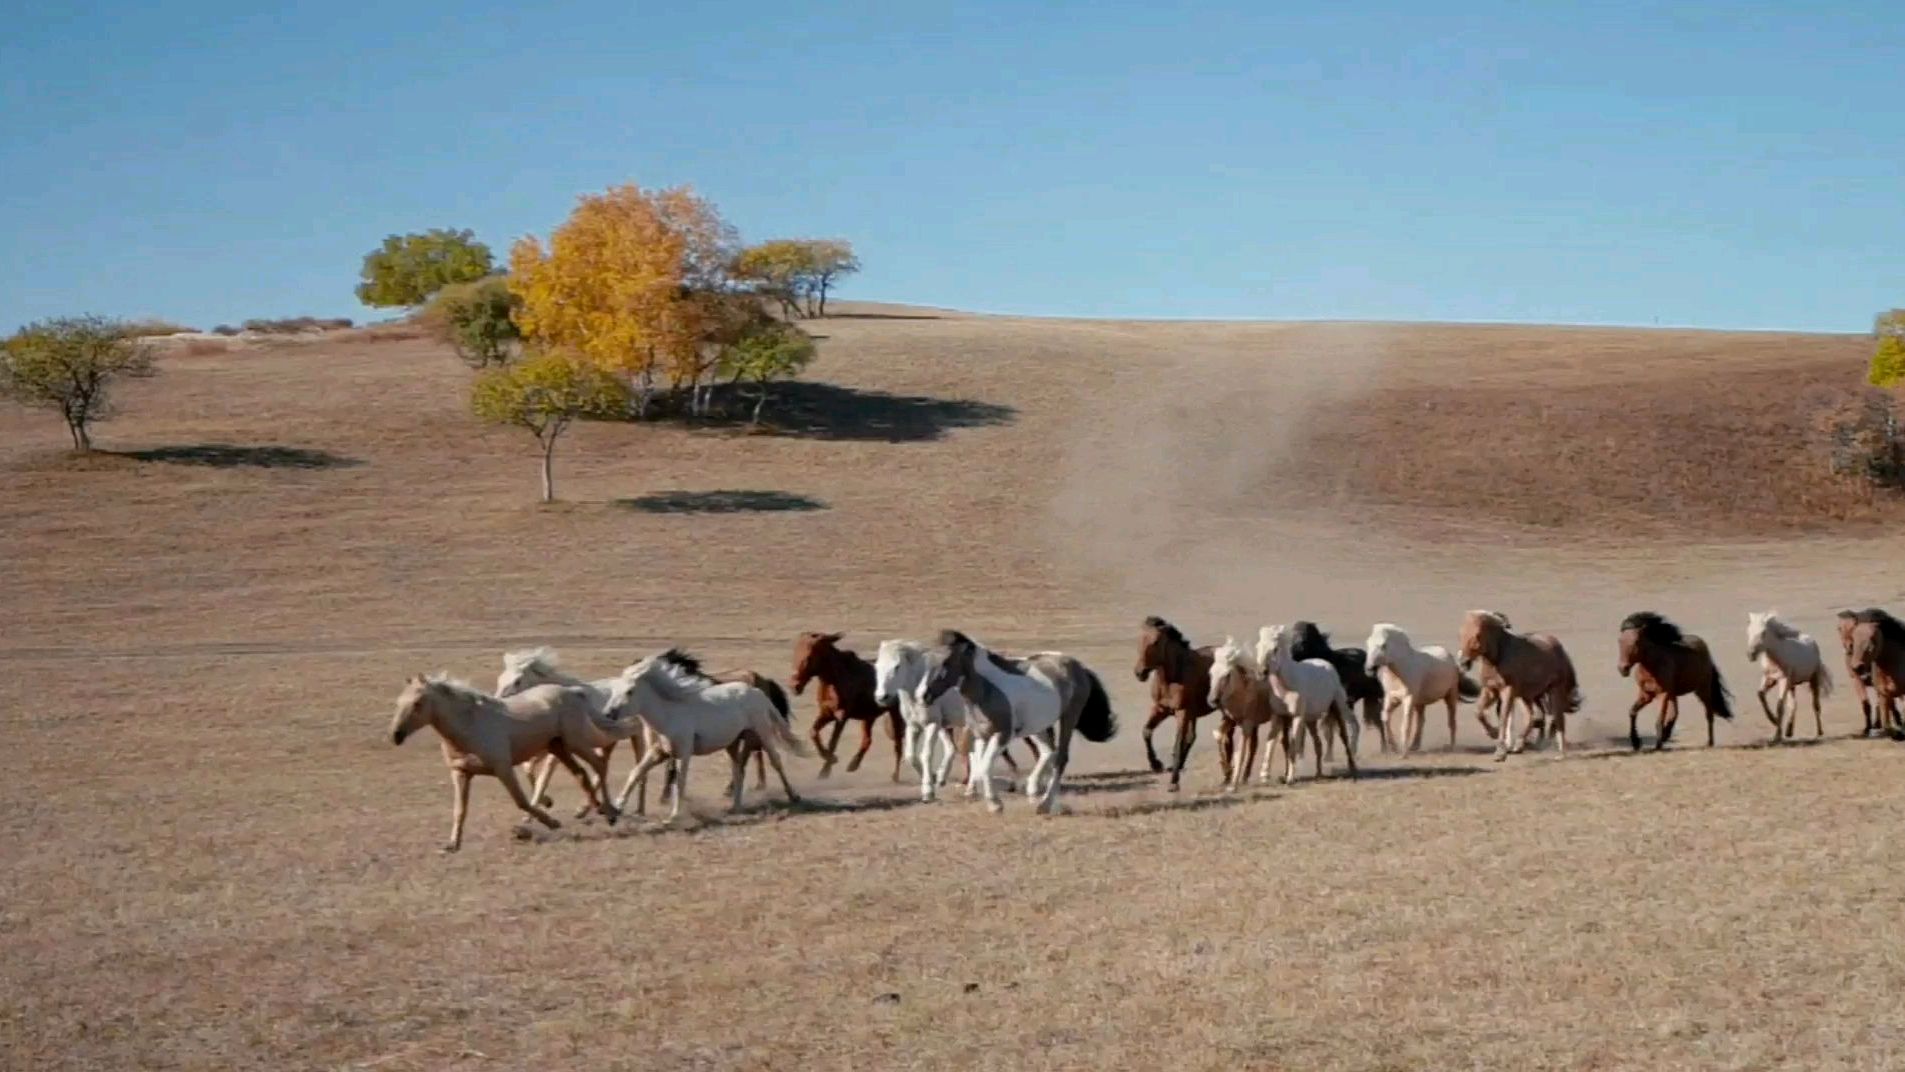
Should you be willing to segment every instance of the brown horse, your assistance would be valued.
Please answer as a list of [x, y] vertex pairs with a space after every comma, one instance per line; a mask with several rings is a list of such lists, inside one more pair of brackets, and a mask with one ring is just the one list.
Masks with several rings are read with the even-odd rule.
[[1661, 702], [1655, 750], [1660, 751], [1670, 738], [1678, 716], [1680, 695], [1694, 694], [1699, 698], [1707, 716], [1707, 745], [1714, 747], [1714, 717], [1732, 719], [1731, 697], [1705, 643], [1700, 637], [1684, 633], [1676, 626], [1655, 612], [1636, 612], [1622, 621], [1619, 642], [1619, 673], [1624, 677], [1634, 674], [1640, 693], [1630, 710], [1630, 744], [1637, 752], [1642, 745], [1637, 729], [1638, 712], [1658, 698]]
[[1905, 623], [1877, 607], [1857, 612], [1851, 633], [1848, 661], [1856, 681], [1862, 678], [1869, 679], [1877, 698], [1867, 732], [1873, 729], [1897, 739], [1905, 736], [1905, 726], [1901, 726], [1895, 703], [1905, 692]]
[[[1149, 616], [1143, 622], [1134, 673], [1139, 682], [1150, 680], [1152, 705], [1141, 735], [1151, 771], [1161, 774], [1165, 768], [1153, 748], [1152, 735], [1156, 727], [1171, 717], [1178, 721], [1169, 791], [1178, 791], [1182, 771], [1194, 741], [1197, 720], [1214, 710], [1209, 696], [1213, 651], [1211, 647], [1195, 648], [1175, 626], [1158, 616]], [[1215, 731], [1224, 775], [1229, 778], [1232, 755], [1229, 719]]]
[[[803, 632], [796, 642], [791, 687], [800, 696], [810, 682], [818, 681], [818, 716], [811, 730], [812, 741], [824, 760], [819, 777], [828, 777], [837, 760], [837, 746], [849, 720], [862, 723], [862, 743], [845, 769], [850, 773], [858, 770], [873, 743], [873, 725], [884, 717], [894, 750], [893, 781], [898, 782], [903, 758], [902, 718], [897, 703], [885, 707], [876, 700], [876, 672], [874, 666], [852, 651], [837, 646], [844, 633]], [[833, 728], [829, 744], [821, 742], [822, 730], [831, 724]]]
[[1858, 696], [1864, 721], [1862, 736], [1869, 736], [1886, 724], [1899, 725], [1901, 720], [1897, 709], [1889, 703], [1875, 716], [1873, 699], [1876, 690], [1870, 670], [1861, 670], [1854, 659], [1854, 630], [1861, 619], [1877, 620], [1892, 617], [1880, 608], [1868, 608], [1861, 611], [1843, 610], [1838, 613], [1838, 629], [1847, 668]]
[[[1486, 610], [1470, 611], [1462, 627], [1459, 657], [1465, 669], [1479, 659], [1488, 672], [1501, 681], [1502, 716], [1497, 755], [1510, 752], [1514, 707], [1518, 700], [1527, 711], [1529, 729], [1541, 713], [1544, 741], [1552, 732], [1557, 735], [1560, 753], [1566, 752], [1566, 716], [1580, 709], [1582, 699], [1575, 670], [1561, 642], [1550, 633], [1521, 634], [1513, 630], [1505, 616]], [[1515, 752], [1522, 749], [1527, 735], [1525, 730], [1521, 740], [1512, 742]]]

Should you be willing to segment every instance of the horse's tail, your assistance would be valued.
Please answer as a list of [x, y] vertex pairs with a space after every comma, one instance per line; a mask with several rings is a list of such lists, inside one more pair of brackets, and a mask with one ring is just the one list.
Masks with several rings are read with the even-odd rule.
[[1834, 680], [1825, 660], [1821, 657], [1813, 682], [1813, 686], [1817, 694], [1822, 698], [1827, 698], [1831, 696], [1834, 690]]
[[1729, 720], [1733, 719], [1732, 700], [1730, 692], [1724, 681], [1718, 666], [1714, 665], [1711, 672], [1712, 673], [1709, 691], [1709, 700], [1713, 714]]
[[755, 686], [765, 693], [777, 712], [782, 722], [791, 724], [791, 705], [786, 692], [779, 682], [772, 678], [764, 675], [755, 675]]
[[1482, 691], [1480, 683], [1468, 674], [1459, 674], [1458, 695], [1461, 700], [1470, 701], [1478, 699]]
[[771, 739], [774, 744], [802, 758], [811, 755], [805, 742], [793, 734], [784, 705], [787, 697], [781, 692], [776, 700], [776, 695], [779, 691], [777, 686], [773, 692], [765, 688], [757, 689], [769, 702], [771, 712], [756, 721], [763, 724], [754, 726], [755, 732], [765, 741]]
[[1087, 689], [1084, 705], [1075, 728], [1086, 740], [1096, 743], [1109, 742], [1117, 734], [1118, 724], [1107, 694], [1100, 680], [1094, 672], [1080, 665], [1080, 670], [1086, 678]]

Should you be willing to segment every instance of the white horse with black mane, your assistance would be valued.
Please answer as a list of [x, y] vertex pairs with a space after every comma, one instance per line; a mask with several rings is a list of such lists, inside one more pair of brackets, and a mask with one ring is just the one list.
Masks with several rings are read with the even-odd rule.
[[[973, 738], [967, 794], [971, 795], [977, 781], [992, 812], [1004, 810], [991, 777], [992, 767], [1004, 745], [1014, 737], [1026, 737], [1037, 755], [1025, 791], [1041, 813], [1057, 813], [1060, 782], [1068, 762], [1073, 731], [1096, 743], [1110, 741], [1118, 727], [1101, 680], [1077, 658], [1051, 651], [1014, 659], [995, 654], [959, 631], [946, 630], [939, 635], [941, 661], [918, 692], [922, 702], [931, 705], [956, 688], [969, 706]], [[1054, 744], [1043, 739], [1047, 730], [1056, 730]]]

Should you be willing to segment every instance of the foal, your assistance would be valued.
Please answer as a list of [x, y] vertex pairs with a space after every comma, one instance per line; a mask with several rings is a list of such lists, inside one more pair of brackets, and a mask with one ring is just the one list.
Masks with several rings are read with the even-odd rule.
[[[1197, 720], [1215, 709], [1211, 699], [1212, 647], [1194, 648], [1176, 626], [1156, 615], [1144, 619], [1134, 673], [1139, 682], [1150, 680], [1152, 708], [1141, 733], [1148, 762], [1153, 773], [1162, 773], [1165, 768], [1153, 749], [1152, 732], [1163, 721], [1176, 717], [1177, 732], [1168, 791], [1178, 791], [1183, 768], [1194, 741]], [[1221, 763], [1228, 779], [1232, 759], [1228, 719], [1215, 732]]]
[[[858, 770], [873, 744], [873, 725], [884, 718], [895, 751], [891, 780], [898, 783], [904, 758], [902, 718], [897, 702], [882, 704], [876, 696], [877, 674], [874, 666], [852, 651], [837, 646], [844, 633], [803, 632], [796, 642], [791, 685], [796, 695], [802, 694], [809, 683], [818, 680], [818, 716], [811, 729], [813, 744], [824, 760], [818, 776], [828, 778], [838, 758], [837, 749], [848, 720], [862, 723], [862, 743], [845, 769], [850, 773]], [[829, 743], [822, 743], [821, 732], [831, 723], [833, 729]]]
[[1694, 694], [1700, 699], [1707, 717], [1707, 747], [1714, 747], [1714, 717], [1732, 720], [1731, 697], [1705, 643], [1700, 637], [1684, 633], [1676, 626], [1654, 611], [1632, 613], [1621, 623], [1618, 670], [1622, 677], [1634, 675], [1640, 692], [1630, 710], [1630, 744], [1636, 752], [1642, 745], [1637, 729], [1638, 712], [1658, 698], [1661, 702], [1655, 750], [1660, 751], [1669, 739], [1678, 716], [1680, 695]]

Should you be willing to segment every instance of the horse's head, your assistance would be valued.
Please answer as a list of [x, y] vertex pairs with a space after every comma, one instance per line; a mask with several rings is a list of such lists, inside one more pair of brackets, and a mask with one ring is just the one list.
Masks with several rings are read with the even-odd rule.
[[1852, 629], [1848, 659], [1854, 672], [1862, 676], [1869, 676], [1882, 657], [1886, 641], [1885, 630], [1878, 621], [1861, 619], [1857, 621]]
[[1477, 610], [1465, 615], [1458, 647], [1457, 656], [1460, 667], [1464, 672], [1470, 670], [1476, 659], [1485, 655], [1485, 637], [1493, 623], [1493, 616], [1488, 612]]
[[1232, 637], [1226, 636], [1224, 641], [1213, 654], [1207, 702], [1213, 709], [1226, 710], [1230, 701], [1244, 683], [1239, 679], [1243, 671], [1244, 653], [1241, 646]]
[[1853, 653], [1853, 634], [1859, 618], [1858, 612], [1851, 610], [1841, 610], [1837, 616], [1837, 628], [1844, 654], [1850, 659]]
[[1618, 671], [1621, 677], [1628, 677], [1639, 660], [1639, 650], [1641, 639], [1641, 631], [1637, 628], [1622, 628], [1619, 637]]
[[888, 640], [880, 643], [874, 664], [875, 672], [875, 702], [883, 707], [890, 707], [898, 703], [905, 686], [899, 680], [906, 657], [904, 641]]
[[414, 733], [430, 724], [433, 682], [422, 675], [415, 675], [409, 679], [397, 700], [396, 711], [391, 724], [390, 733], [393, 745], [400, 745]]
[[838, 653], [837, 644], [845, 634], [838, 632], [833, 633], [803, 632], [797, 640], [790, 683], [796, 695], [800, 695], [809, 682], [822, 673]]
[[1135, 678], [1141, 682], [1146, 681], [1152, 673], [1162, 670], [1165, 664], [1170, 635], [1176, 633], [1176, 629], [1161, 617], [1152, 616], [1145, 619], [1140, 633], [1138, 654], [1134, 669]]
[[1772, 617], [1771, 613], [1749, 612], [1747, 630], [1747, 658], [1751, 661], [1757, 661], [1764, 655], [1769, 621]]
[[555, 664], [554, 652], [546, 647], [505, 653], [503, 657], [503, 669], [498, 679], [494, 695], [500, 698], [512, 696], [540, 684], [555, 683], [550, 673]]
[[649, 657], [627, 667], [619, 674], [610, 688], [602, 712], [607, 719], [619, 721], [630, 715], [636, 692], [643, 680], [653, 671], [656, 661], [655, 657]]
[[976, 644], [959, 632], [947, 629], [941, 633], [938, 639], [944, 653], [939, 665], [930, 672], [920, 687], [918, 694], [922, 702], [930, 705], [963, 682], [966, 676], [975, 672]]
[[1255, 653], [1260, 671], [1267, 673], [1290, 659], [1292, 637], [1288, 627], [1284, 625], [1271, 625], [1260, 628], [1258, 642]]
[[1329, 637], [1315, 623], [1305, 620], [1300, 620], [1291, 624], [1292, 641], [1291, 645], [1292, 655], [1299, 659], [1320, 658], [1329, 659]]
[[1399, 637], [1406, 646], [1406, 637], [1402, 637], [1399, 628], [1389, 623], [1377, 623], [1366, 641], [1365, 672], [1373, 677], [1382, 667], [1394, 665], [1395, 649]]

